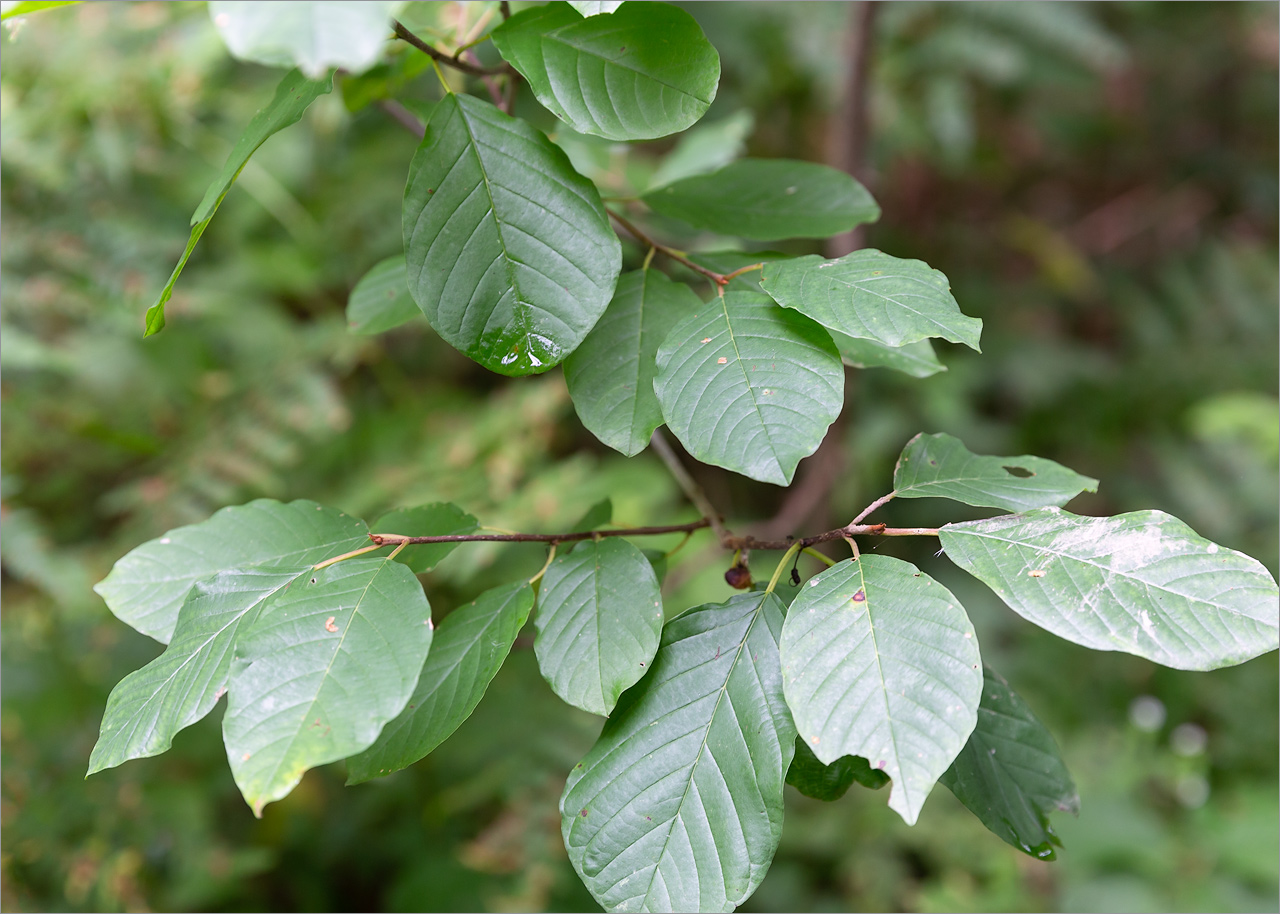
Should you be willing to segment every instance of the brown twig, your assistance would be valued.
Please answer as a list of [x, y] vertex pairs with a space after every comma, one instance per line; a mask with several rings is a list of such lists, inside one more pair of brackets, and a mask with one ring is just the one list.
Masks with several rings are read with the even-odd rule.
[[701, 266], [691, 261], [681, 253], [651, 238], [628, 220], [611, 210], [606, 210], [618, 223], [639, 241], [662, 254], [711, 280], [718, 287], [722, 287], [729, 282], [730, 277]]
[[683, 532], [688, 532], [710, 526], [705, 518], [690, 523], [675, 525], [653, 526], [590, 531], [543, 534], [472, 534], [429, 536], [412, 536], [390, 533], [369, 533], [369, 538], [375, 545], [404, 544], [411, 545], [441, 543], [479, 542], [528, 542], [559, 543], [618, 536], [641, 536]]
[[[853, 12], [846, 41], [848, 71], [839, 111], [830, 118], [831, 128], [827, 159], [830, 165], [850, 174], [865, 184], [867, 180], [865, 157], [869, 130], [868, 89], [873, 34], [880, 4], [871, 0], [862, 0]], [[838, 257], [865, 246], [865, 228], [860, 226], [829, 239], [826, 246], [827, 257]]]
[[393, 99], [383, 99], [378, 102], [379, 107], [407, 129], [421, 139], [425, 136], [425, 126], [416, 115], [401, 103]]
[[506, 64], [494, 67], [483, 67], [472, 64], [453, 56], [448, 55], [427, 44], [397, 20], [392, 20], [393, 29], [396, 36], [429, 56], [437, 62], [474, 76], [483, 77], [502, 75], [507, 72]]
[[651, 441], [651, 447], [664, 463], [688, 499], [693, 504], [722, 543], [731, 535], [723, 525], [722, 519], [701, 488], [688, 472], [660, 429], [655, 429]]

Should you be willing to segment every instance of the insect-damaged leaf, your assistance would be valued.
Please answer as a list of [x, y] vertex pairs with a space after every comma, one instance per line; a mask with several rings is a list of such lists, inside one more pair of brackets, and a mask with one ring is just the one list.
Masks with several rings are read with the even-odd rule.
[[409, 292], [407, 284], [407, 269], [404, 256], [398, 255], [379, 262], [362, 277], [351, 292], [346, 311], [348, 326], [355, 333], [367, 335], [383, 333], [422, 315]]
[[654, 387], [668, 426], [693, 457], [763, 481], [788, 486], [799, 461], [815, 451], [843, 404], [844, 370], [828, 333], [804, 316], [778, 307], [764, 295], [732, 291], [709, 302], [676, 326], [659, 349]]
[[782, 827], [784, 778], [794, 751], [795, 730], [783, 699], [777, 645], [784, 607], [772, 593], [749, 593], [689, 610], [667, 624], [651, 673], [623, 695], [594, 747], [571, 772], [561, 800], [562, 830], [571, 863], [598, 902], [610, 911], [730, 911], [749, 896], [763, 879], [776, 849]]
[[319, 79], [308, 79], [296, 70], [287, 74], [278, 85], [273, 100], [256, 114], [233, 148], [219, 174], [211, 184], [191, 220], [192, 229], [185, 249], [157, 300], [147, 311], [144, 336], [151, 336], [165, 327], [165, 307], [181, 274], [197, 243], [239, 174], [255, 151], [269, 138], [280, 130], [297, 122], [315, 99], [332, 90], [332, 75]]
[[894, 476], [894, 495], [903, 498], [944, 497], [969, 505], [1003, 508], [1014, 512], [1049, 506], [1062, 506], [1083, 491], [1096, 492], [1099, 481], [1079, 474], [1050, 460], [1031, 456], [1001, 457], [973, 455], [958, 439], [946, 434], [919, 434], [909, 442], [898, 459]]
[[165, 652], [146, 666], [129, 674], [112, 690], [102, 722], [100, 737], [90, 757], [89, 774], [131, 759], [159, 755], [169, 748], [175, 733], [205, 717], [226, 689], [234, 646], [239, 629], [254, 620], [265, 601], [311, 569], [310, 565], [288, 568], [258, 568], [221, 572], [196, 583], [181, 606], [173, 638]]
[[960, 604], [945, 588], [906, 562], [883, 556], [865, 556], [841, 562], [810, 579], [790, 605], [780, 642], [787, 701], [800, 735], [827, 765], [846, 755], [861, 756], [893, 779], [889, 805], [913, 825], [930, 790], [963, 747], [975, 725], [982, 683], [979, 655], [973, 628]]
[[691, 14], [675, 6], [657, 2], [631, 3], [611, 11], [600, 10], [585, 19], [568, 4], [556, 2], [518, 12], [490, 34], [496, 48], [527, 80], [539, 102], [576, 131], [616, 140], [653, 139], [682, 131], [695, 123], [707, 110], [716, 94], [720, 72], [719, 56]]
[[623, 539], [614, 537], [585, 542], [551, 562], [542, 581], [534, 624], [537, 630], [534, 646], [541, 672], [558, 696], [570, 704], [595, 714], [609, 715], [622, 692], [647, 673], [658, 645], [663, 621], [661, 595], [654, 568], [638, 548]]
[[310, 768], [359, 753], [373, 743], [385, 725], [402, 711], [416, 685], [432, 640], [430, 608], [420, 585], [406, 565], [380, 558], [355, 558], [313, 572], [268, 601], [254, 622], [239, 634], [235, 647], [223, 733], [230, 765], [237, 784], [256, 816], [266, 804], [286, 796]]
[[[439, 502], [414, 508], [394, 510], [380, 517], [373, 527], [373, 532], [402, 534], [408, 536], [445, 536], [471, 534], [479, 528], [476, 518], [451, 503]], [[396, 556], [396, 560], [406, 564], [417, 574], [428, 572], [454, 550], [457, 543], [445, 543], [407, 545]]]
[[939, 532], [944, 550], [955, 563], [985, 583], [1022, 617], [1068, 640], [1098, 650], [1123, 650], [1176, 669], [1207, 670], [1237, 664], [1277, 648], [1280, 631], [1280, 589], [1265, 567], [1255, 559], [1202, 538], [1181, 521], [1160, 511], [1141, 511], [1110, 517], [1082, 517], [1049, 507], [1018, 514], [943, 526]]
[[664, 421], [654, 389], [655, 359], [659, 346], [679, 320], [703, 307], [701, 301], [686, 284], [673, 282], [657, 270], [645, 269], [624, 274], [604, 315], [579, 347], [564, 363], [565, 380], [580, 421], [602, 442], [630, 457], [647, 447], [654, 430]]
[[417, 762], [443, 743], [471, 714], [503, 664], [534, 603], [533, 588], [523, 581], [491, 589], [469, 604], [448, 614], [436, 630], [430, 651], [416, 687], [404, 710], [382, 730], [375, 743], [362, 753], [348, 760], [348, 784], [356, 784], [397, 771]]
[[273, 566], [310, 565], [370, 544], [364, 521], [304, 499], [286, 504], [265, 498], [248, 504], [221, 509], [206, 521], [173, 530], [132, 550], [118, 561], [108, 576], [94, 587], [117, 617], [142, 633], [168, 644], [182, 605], [193, 583], [221, 571]]
[[1042, 859], [1054, 859], [1053, 844], [1061, 845], [1049, 824], [1048, 813], [1055, 811], [1078, 813], [1080, 800], [1052, 735], [1000, 675], [986, 667], [977, 724], [964, 749], [939, 780], [997, 836], [1030, 855]]
[[621, 250], [594, 185], [574, 172], [565, 154], [533, 127], [476, 98], [449, 94], [436, 106], [411, 166], [403, 204], [403, 226], [409, 290], [439, 336], [495, 373], [517, 376], [539, 373], [559, 363], [578, 346], [602, 314], [613, 293], [620, 269]]
[[824, 326], [854, 338], [872, 340], [893, 348], [937, 336], [978, 350], [981, 321], [961, 314], [945, 275], [920, 261], [900, 259], [866, 248], [832, 261], [815, 255], [765, 265], [762, 288], [780, 304], [806, 314]]

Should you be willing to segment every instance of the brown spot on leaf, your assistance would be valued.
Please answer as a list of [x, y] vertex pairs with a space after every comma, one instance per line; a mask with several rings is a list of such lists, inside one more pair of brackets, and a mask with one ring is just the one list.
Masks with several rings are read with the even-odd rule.
[[329, 632], [333, 633], [338, 631], [338, 627], [335, 623], [336, 617], [330, 616], [325, 623], [325, 629]]
[[1028, 572], [1030, 577], [1036, 578], [1045, 577], [1046, 571], [1042, 569], [1036, 569]]
[[860, 589], [851, 598], [853, 602], [857, 603], [861, 603], [866, 601], [866, 596], [864, 591]]
[[725, 357], [721, 357], [717, 359], [717, 364], [721, 364], [722, 365], [727, 363], [727, 358]]

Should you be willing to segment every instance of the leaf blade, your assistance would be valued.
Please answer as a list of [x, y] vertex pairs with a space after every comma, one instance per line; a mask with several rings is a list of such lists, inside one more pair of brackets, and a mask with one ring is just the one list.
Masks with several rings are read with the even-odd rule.
[[864, 556], [859, 560], [847, 559], [813, 577], [792, 602], [782, 634], [781, 648], [785, 693], [800, 735], [810, 744], [816, 757], [828, 765], [844, 756], [860, 756], [893, 779], [889, 805], [912, 825], [933, 785], [964, 746], [976, 722], [982, 682], [978, 650], [971, 623], [952, 594], [908, 563], [883, 556]]
[[517, 13], [490, 34], [498, 51], [527, 80], [540, 103], [577, 132], [618, 140], [656, 139], [689, 128], [707, 111], [716, 94], [720, 72], [719, 56], [691, 15], [667, 3], [634, 3], [609, 11], [601, 9], [586, 18], [566, 3], [553, 3]]
[[734, 291], [714, 300], [676, 326], [658, 350], [654, 388], [668, 426], [695, 459], [726, 468], [758, 480], [781, 485], [789, 484], [799, 461], [814, 452], [843, 405], [844, 371], [828, 334], [804, 316], [776, 307], [765, 295]]
[[952, 295], [945, 275], [920, 261], [896, 258], [873, 249], [862, 249], [832, 261], [813, 255], [765, 265], [762, 288], [781, 305], [801, 311], [824, 326], [854, 338], [872, 340], [890, 347], [899, 347], [931, 337], [940, 337], [979, 350], [980, 320], [964, 316]]
[[436, 632], [421, 675], [404, 711], [384, 727], [374, 744], [348, 761], [348, 785], [357, 784], [403, 769], [425, 757], [445, 740], [470, 716], [506, 659], [534, 604], [533, 588], [523, 581], [488, 590], [473, 602], [446, 615]]
[[1084, 491], [1097, 492], [1098, 480], [1079, 474], [1053, 461], [1031, 456], [999, 457], [974, 455], [958, 439], [942, 433], [929, 435], [921, 433], [912, 438], [901, 454], [895, 467], [894, 482], [895, 497], [909, 498], [938, 497], [948, 498], [968, 505], [1001, 508], [1016, 512], [1047, 506], [1062, 506]]
[[879, 789], [891, 780], [881, 769], [871, 768], [866, 759], [859, 756], [844, 756], [827, 765], [820, 761], [802, 737], [797, 737], [795, 744], [795, 753], [785, 781], [803, 795], [826, 802], [831, 802], [841, 798], [855, 782], [870, 789]]
[[926, 378], [948, 369], [941, 363], [928, 339], [921, 340], [898, 347], [890, 347], [878, 341], [854, 338], [827, 327], [845, 365], [860, 369], [882, 367], [889, 368], [917, 378]]
[[664, 422], [653, 384], [658, 348], [674, 326], [687, 314], [701, 307], [701, 302], [686, 284], [673, 282], [657, 270], [645, 269], [622, 275], [607, 310], [581, 344], [564, 362], [564, 375], [574, 407], [583, 425], [605, 444], [630, 457], [648, 446], [654, 430]]
[[368, 271], [357, 283], [350, 293], [346, 310], [348, 326], [352, 332], [363, 335], [372, 335], [385, 332], [421, 316], [421, 312], [409, 292], [407, 284], [407, 268], [403, 254], [383, 259]]
[[595, 187], [572, 170], [566, 156], [541, 133], [476, 98], [449, 94], [435, 106], [423, 141], [413, 159], [404, 198], [403, 224], [410, 293], [440, 337], [493, 372], [514, 376], [540, 373], [559, 363], [580, 344], [608, 305], [620, 271], [621, 251]]
[[295, 66], [314, 79], [332, 68], [340, 68], [358, 75], [373, 66], [382, 57], [391, 17], [403, 3], [398, 0], [346, 0], [294, 0], [282, 3], [260, 3], [249, 0], [210, 0], [209, 11], [213, 22], [229, 51], [236, 58], [270, 66]]
[[[784, 608], [773, 594], [739, 594], [722, 604], [697, 606], [668, 623], [652, 672], [641, 684], [625, 693], [594, 747], [571, 773], [561, 800], [562, 829], [572, 865], [605, 910], [730, 910], [750, 895], [765, 875], [780, 837], [784, 779], [794, 748], [795, 732], [782, 696], [776, 647]], [[684, 728], [684, 735], [672, 741], [667, 734]], [[659, 718], [665, 723], [661, 728], [648, 725]]]
[[1125, 651], [1177, 669], [1206, 670], [1240, 663], [1276, 648], [1280, 626], [1280, 590], [1263, 565], [1247, 555], [1211, 544], [1178, 519], [1159, 511], [1141, 511], [1105, 518], [1077, 516], [1053, 507], [977, 521], [946, 525], [939, 530], [943, 549], [958, 566], [984, 582], [1019, 615], [1063, 638], [1094, 649]]
[[407, 566], [387, 559], [355, 558], [314, 572], [298, 587], [275, 596], [237, 641], [222, 732], [235, 781], [257, 817], [265, 805], [288, 795], [307, 769], [358, 753], [373, 743], [386, 723], [399, 715], [412, 693], [432, 642], [430, 608], [420, 586]]
[[637, 547], [617, 536], [596, 541], [589, 540], [551, 562], [543, 578], [539, 595], [534, 648], [542, 675], [565, 702], [592, 713], [608, 716], [622, 692], [639, 680], [647, 671], [659, 644], [663, 620], [661, 593], [653, 566]]

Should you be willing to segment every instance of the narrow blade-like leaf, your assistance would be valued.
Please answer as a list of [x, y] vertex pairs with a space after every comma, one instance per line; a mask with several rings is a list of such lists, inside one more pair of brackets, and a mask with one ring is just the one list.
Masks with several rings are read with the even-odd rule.
[[668, 623], [651, 673], [638, 685], [624, 694], [594, 747], [570, 774], [561, 801], [562, 828], [571, 863], [597, 901], [608, 911], [730, 911], [754, 892], [767, 871], [779, 841], [783, 815], [783, 784], [794, 750], [795, 730], [783, 699], [777, 645], [784, 609], [773, 593], [738, 594], [723, 604], [697, 606]]
[[646, 674], [658, 647], [663, 620], [660, 589], [653, 566], [637, 547], [619, 537], [587, 541], [551, 562], [542, 581], [535, 624], [537, 631], [534, 646], [541, 672], [556, 693], [568, 703], [595, 714], [609, 715], [622, 692]]
[[[471, 534], [479, 528], [477, 519], [451, 503], [440, 502], [414, 508], [394, 510], [381, 516], [371, 529], [375, 533], [395, 533], [410, 536], [446, 536]], [[410, 567], [417, 574], [429, 572], [456, 548], [456, 543], [408, 545], [396, 555], [396, 559]]]
[[401, 563], [377, 558], [355, 558], [314, 572], [267, 602], [252, 625], [240, 633], [233, 658], [228, 709], [223, 721], [224, 740], [235, 781], [257, 817], [265, 805], [288, 794], [308, 769], [358, 753], [373, 743], [385, 725], [403, 710], [414, 689], [432, 641], [431, 609], [413, 573]]
[[828, 802], [841, 798], [855, 782], [871, 789], [878, 789], [891, 781], [881, 769], [872, 768], [865, 758], [858, 756], [844, 756], [828, 765], [818, 759], [803, 738], [797, 737], [795, 745], [795, 753], [785, 781], [806, 796]]
[[930, 790], [964, 746], [975, 725], [982, 684], [979, 654], [973, 627], [953, 594], [906, 562], [883, 556], [863, 556], [861, 560], [847, 559], [811, 578], [792, 602], [782, 634], [781, 651], [786, 697], [798, 730], [820, 760], [829, 764], [846, 755], [862, 756], [893, 779], [889, 806], [913, 825]]
[[117, 562], [108, 576], [94, 587], [117, 617], [142, 633], [168, 644], [187, 593], [195, 582], [224, 570], [313, 564], [369, 544], [364, 521], [304, 499], [286, 504], [266, 498], [222, 509], [205, 521], [173, 530], [132, 550]]
[[893, 348], [932, 337], [939, 337], [978, 349], [982, 321], [963, 315], [951, 293], [947, 276], [920, 261], [900, 259], [866, 248], [832, 261], [815, 255], [769, 264], [765, 266], [762, 286], [779, 304], [801, 311], [824, 326], [854, 338], [872, 340]]
[[174, 287], [197, 243], [242, 169], [256, 150], [270, 137], [282, 129], [297, 122], [315, 99], [332, 90], [332, 75], [319, 79], [308, 79], [297, 71], [291, 71], [280, 83], [271, 102], [254, 116], [244, 133], [235, 145], [221, 171], [209, 187], [191, 219], [192, 229], [185, 249], [157, 300], [147, 311], [144, 336], [150, 336], [162, 330], [165, 324], [164, 308], [172, 295]]
[[1024, 701], [998, 673], [984, 667], [984, 683], [977, 724], [964, 749], [939, 780], [998, 837], [1032, 856], [1047, 860], [1056, 857], [1052, 845], [1060, 844], [1047, 819], [1050, 811], [1079, 812], [1080, 799], [1053, 737]]
[[575, 349], [598, 320], [612, 296], [620, 269], [621, 250], [594, 185], [574, 172], [565, 154], [533, 127], [476, 98], [449, 94], [435, 107], [423, 141], [412, 162], [402, 209], [409, 290], [437, 333], [456, 348], [496, 373], [517, 376], [547, 371]]
[[642, 199], [655, 211], [698, 228], [759, 241], [829, 237], [878, 219], [881, 211], [867, 190], [851, 176], [827, 166], [793, 159], [739, 159], [710, 174], [689, 177], [647, 193]]
[[659, 349], [654, 387], [668, 426], [694, 458], [764, 481], [788, 486], [799, 461], [816, 450], [843, 404], [844, 372], [830, 335], [804, 316], [778, 307], [764, 295], [734, 291], [710, 301], [675, 327]]
[[874, 340], [854, 338], [827, 327], [835, 343], [844, 363], [851, 367], [862, 369], [880, 367], [889, 368], [917, 378], [926, 378], [948, 369], [939, 361], [929, 340], [921, 340], [898, 347], [891, 347]]
[[240, 627], [253, 622], [264, 601], [311, 569], [311, 565], [289, 568], [263, 568], [222, 572], [195, 584], [181, 608], [172, 640], [165, 652], [144, 667], [129, 674], [112, 690], [101, 726], [100, 737], [91, 754], [88, 774], [117, 765], [131, 759], [159, 755], [169, 748], [175, 733], [205, 717], [225, 691], [230, 671], [232, 651]]
[[541, 104], [578, 132], [618, 140], [653, 139], [682, 131], [700, 119], [715, 98], [720, 74], [719, 56], [693, 17], [676, 6], [657, 2], [631, 3], [608, 13], [602, 10], [586, 18], [567, 3], [556, 2], [518, 12], [490, 34], [499, 53], [524, 76]]
[[659, 346], [679, 320], [701, 308], [701, 301], [686, 284], [673, 282], [658, 270], [646, 269], [624, 274], [618, 282], [614, 297], [597, 325], [564, 364], [565, 379], [577, 414], [585, 427], [602, 442], [630, 457], [647, 447], [654, 431], [664, 420], [654, 391], [655, 359]]
[[349, 296], [346, 313], [349, 328], [355, 333], [366, 335], [383, 333], [422, 315], [409, 292], [407, 284], [407, 269], [404, 256], [398, 255], [379, 262], [360, 279]]
[[290, 0], [266, 3], [254, 0], [210, 0], [209, 11], [217, 30], [233, 56], [239, 59], [272, 66], [296, 66], [309, 76], [318, 77], [331, 68], [341, 68], [353, 74], [363, 73], [381, 58], [390, 29], [390, 18], [403, 4], [403, 0]]
[[356, 784], [397, 771], [422, 759], [448, 738], [471, 714], [503, 664], [534, 603], [533, 588], [523, 581], [486, 591], [477, 600], [447, 615], [437, 630], [416, 687], [403, 712], [384, 728], [375, 743], [362, 753], [348, 760], [348, 784]]
[[1202, 538], [1179, 519], [1158, 511], [1139, 511], [1108, 518], [1077, 516], [1052, 507], [1024, 513], [944, 526], [940, 531], [942, 546], [952, 561], [985, 583], [1022, 617], [1064, 638], [1093, 649], [1126, 651], [1176, 669], [1207, 670], [1237, 664], [1277, 648], [1280, 637], [1280, 589], [1265, 567], [1255, 559]]
[[969, 505], [1001, 508], [1016, 512], [1041, 507], [1064, 505], [1083, 491], [1096, 492], [1098, 481], [1077, 473], [1050, 460], [1031, 456], [1003, 457], [973, 455], [958, 439], [946, 434], [922, 434], [915, 435], [898, 458], [894, 476], [894, 495], [903, 498], [944, 497]]

